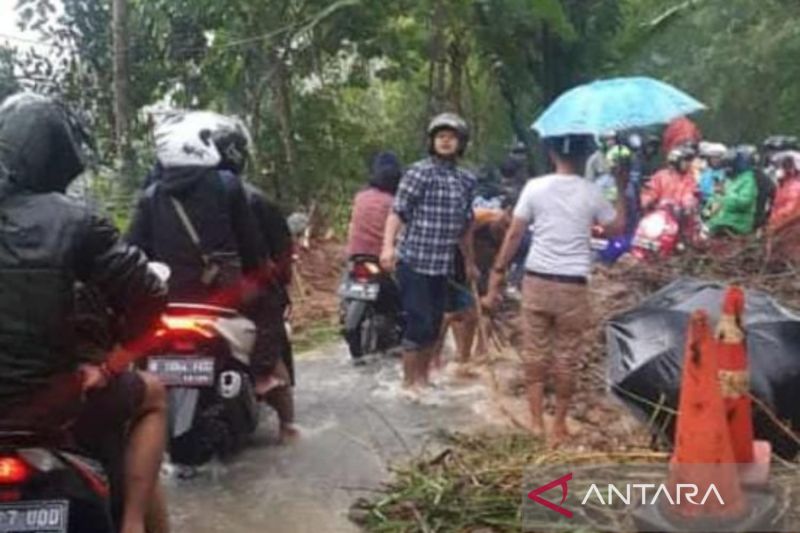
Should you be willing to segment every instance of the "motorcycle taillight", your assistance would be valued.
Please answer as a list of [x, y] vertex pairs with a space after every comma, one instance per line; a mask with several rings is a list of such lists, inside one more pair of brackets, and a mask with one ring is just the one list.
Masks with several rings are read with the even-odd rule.
[[0, 456], [0, 486], [7, 485], [15, 485], [23, 483], [30, 478], [32, 471], [28, 464], [18, 457], [14, 456]]
[[351, 274], [354, 279], [358, 281], [365, 282], [371, 279], [380, 272], [380, 268], [372, 263], [364, 262], [362, 263], [355, 263], [352, 268]]
[[216, 336], [213, 319], [201, 316], [174, 316], [166, 315], [162, 317], [163, 327], [156, 332], [156, 337], [177, 337], [189, 335], [198, 335], [205, 338], [210, 339]]

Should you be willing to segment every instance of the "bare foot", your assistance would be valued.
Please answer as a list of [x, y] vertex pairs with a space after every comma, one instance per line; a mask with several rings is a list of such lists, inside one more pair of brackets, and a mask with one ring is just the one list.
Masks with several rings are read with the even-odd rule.
[[459, 363], [456, 368], [455, 373], [456, 377], [463, 379], [475, 379], [480, 376], [478, 374], [472, 367], [469, 363]]
[[271, 375], [267, 377], [261, 377], [256, 379], [255, 387], [254, 387], [256, 396], [260, 397], [264, 396], [269, 392], [274, 389], [281, 386], [285, 385], [285, 382]]
[[415, 383], [407, 384], [409, 383], [403, 383], [400, 393], [403, 398], [410, 401], [415, 402], [419, 402], [422, 394], [421, 388]]
[[287, 424], [280, 427], [280, 440], [282, 444], [287, 444], [291, 443], [295, 441], [299, 438], [301, 434], [298, 428], [293, 424]]

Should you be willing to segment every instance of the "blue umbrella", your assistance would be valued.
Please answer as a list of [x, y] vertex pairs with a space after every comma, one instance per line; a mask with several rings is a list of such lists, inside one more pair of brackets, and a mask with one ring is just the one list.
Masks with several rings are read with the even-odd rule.
[[534, 123], [533, 128], [543, 137], [577, 134], [598, 135], [611, 130], [619, 130], [667, 123], [678, 117], [688, 115], [706, 108], [703, 104], [685, 93], [661, 81], [644, 77], [633, 77], [598, 81], [571, 89], [559, 97]]

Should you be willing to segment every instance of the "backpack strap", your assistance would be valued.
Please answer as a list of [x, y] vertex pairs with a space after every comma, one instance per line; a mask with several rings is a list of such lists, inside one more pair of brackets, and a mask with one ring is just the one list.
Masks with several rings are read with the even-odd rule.
[[208, 267], [210, 263], [210, 259], [203, 249], [201, 241], [194, 225], [188, 215], [182, 203], [176, 198], [170, 195], [170, 199], [174, 209], [180, 220], [186, 232], [199, 254], [203, 263], [204, 267]]

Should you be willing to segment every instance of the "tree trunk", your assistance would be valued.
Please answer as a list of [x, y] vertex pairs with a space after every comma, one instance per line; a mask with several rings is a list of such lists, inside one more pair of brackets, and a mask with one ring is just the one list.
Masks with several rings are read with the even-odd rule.
[[128, 48], [128, 9], [127, 0], [113, 0], [112, 11], [113, 59], [114, 116], [116, 153], [123, 161], [123, 173], [127, 179], [131, 177], [125, 172], [130, 170], [131, 153], [130, 144], [129, 87]]
[[543, 25], [541, 36], [542, 62], [542, 83], [544, 102], [547, 104], [551, 103], [558, 95], [557, 86], [557, 62], [563, 61], [556, 53], [554, 45], [554, 40], [549, 25], [546, 21]]
[[454, 38], [449, 47], [450, 64], [450, 73], [449, 102], [452, 109], [460, 115], [464, 115], [464, 109], [462, 93], [465, 66], [469, 53], [468, 45], [464, 44], [463, 34], [458, 34]]
[[[250, 127], [251, 139], [253, 145], [251, 148], [251, 156], [253, 167], [251, 171], [251, 175], [261, 187], [266, 187], [266, 176], [265, 159], [260, 149], [261, 145], [262, 115], [262, 107], [267, 89], [272, 76], [271, 71], [258, 80], [257, 85], [250, 95], [251, 99], [250, 103], [251, 107]], [[276, 195], [280, 195], [280, 191], [275, 191]]]
[[429, 113], [431, 115], [444, 111], [446, 99], [447, 50], [446, 33], [447, 14], [445, 0], [435, 0], [431, 23], [431, 38], [429, 56], [430, 60]]
[[273, 104], [273, 111], [277, 117], [284, 154], [285, 174], [284, 178], [291, 184], [295, 184], [296, 170], [295, 166], [296, 162], [291, 104], [291, 75], [286, 66], [284, 59], [277, 50], [271, 49], [271, 61], [274, 72], [272, 80]]

